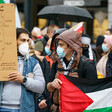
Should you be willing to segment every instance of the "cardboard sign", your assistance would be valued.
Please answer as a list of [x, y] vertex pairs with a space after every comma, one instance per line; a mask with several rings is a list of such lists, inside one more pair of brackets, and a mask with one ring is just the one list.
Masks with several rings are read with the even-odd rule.
[[18, 71], [17, 54], [17, 50], [16, 35], [16, 31], [15, 16], [15, 8], [14, 4], [0, 4], [0, 81], [7, 81], [8, 79], [8, 74], [15, 71]]

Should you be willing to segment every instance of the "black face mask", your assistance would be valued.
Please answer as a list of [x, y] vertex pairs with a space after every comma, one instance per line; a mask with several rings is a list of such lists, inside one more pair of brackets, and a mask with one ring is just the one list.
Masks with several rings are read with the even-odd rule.
[[88, 47], [82, 47], [82, 48], [84, 52], [88, 52]]
[[89, 52], [88, 47], [82, 47], [83, 51], [82, 54], [88, 58], [89, 58]]

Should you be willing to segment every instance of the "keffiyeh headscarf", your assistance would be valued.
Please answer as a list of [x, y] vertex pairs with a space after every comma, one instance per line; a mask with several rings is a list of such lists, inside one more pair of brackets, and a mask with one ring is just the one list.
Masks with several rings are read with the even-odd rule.
[[90, 38], [87, 36], [85, 35], [81, 37], [81, 40], [82, 44], [85, 44], [89, 45], [89, 49], [88, 47], [89, 51], [89, 59], [92, 60], [93, 60], [93, 55], [92, 51], [91, 44], [90, 45], [91, 41]]

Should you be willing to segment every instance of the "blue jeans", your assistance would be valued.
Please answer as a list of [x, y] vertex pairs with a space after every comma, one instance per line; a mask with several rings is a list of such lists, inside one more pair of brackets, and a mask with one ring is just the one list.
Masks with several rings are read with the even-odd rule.
[[20, 112], [20, 109], [10, 109], [4, 108], [0, 108], [0, 112]]

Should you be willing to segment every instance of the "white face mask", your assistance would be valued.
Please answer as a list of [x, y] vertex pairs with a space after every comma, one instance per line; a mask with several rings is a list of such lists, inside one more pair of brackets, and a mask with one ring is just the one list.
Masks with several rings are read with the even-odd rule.
[[24, 43], [19, 46], [19, 50], [20, 54], [25, 55], [27, 55], [29, 52], [29, 46], [27, 42], [25, 43]]

